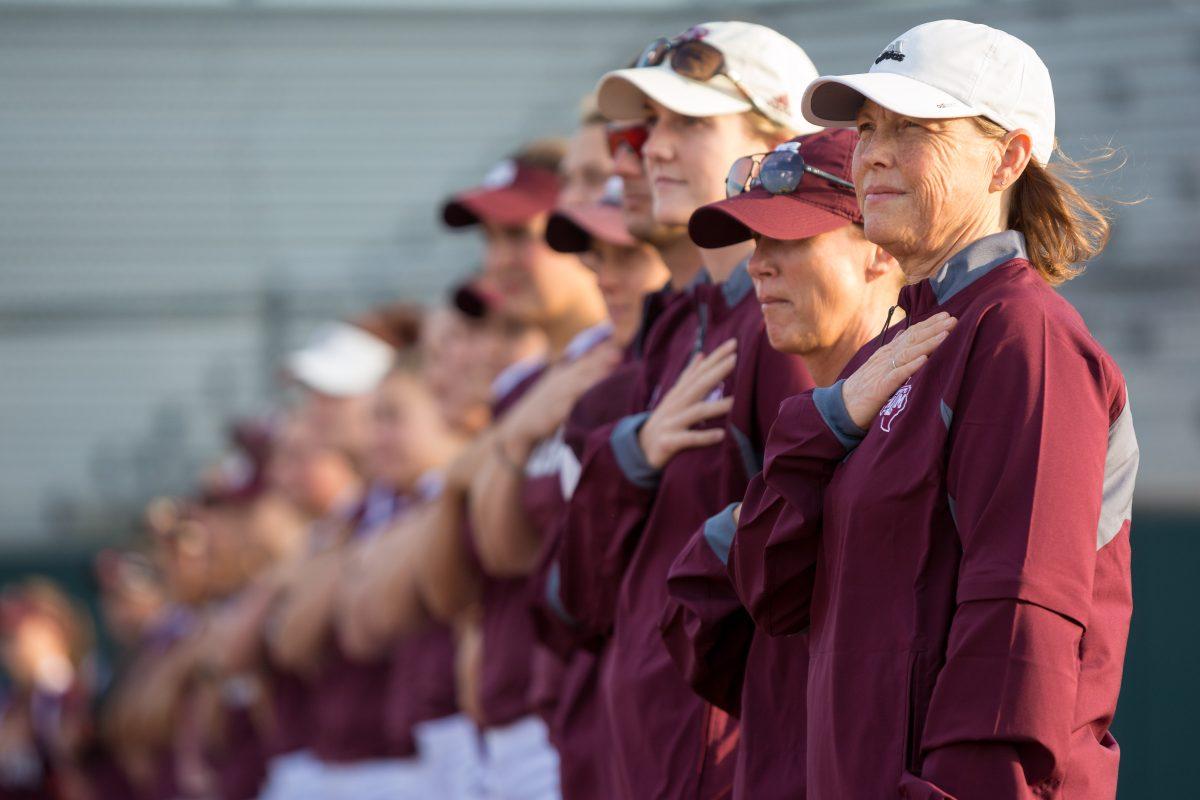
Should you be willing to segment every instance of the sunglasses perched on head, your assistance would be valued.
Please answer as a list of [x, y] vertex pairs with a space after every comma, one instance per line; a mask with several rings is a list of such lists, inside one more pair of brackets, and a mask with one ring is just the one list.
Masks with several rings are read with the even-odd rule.
[[797, 144], [765, 154], [757, 154], [740, 158], [732, 164], [726, 179], [726, 197], [733, 197], [755, 188], [761, 187], [772, 194], [784, 194], [796, 191], [805, 173], [824, 179], [840, 187], [853, 190], [853, 183], [830, 173], [807, 164]]
[[789, 124], [788, 117], [772, 104], [763, 101], [746, 87], [736, 73], [729, 67], [721, 50], [703, 40], [678, 37], [672, 39], [660, 37], [649, 44], [635, 63], [635, 67], [657, 67], [669, 58], [670, 67], [678, 75], [699, 82], [707, 82], [719, 75], [724, 75], [746, 98], [756, 110], [777, 123]]
[[607, 140], [610, 154], [615, 159], [623, 147], [630, 149], [634, 155], [640, 157], [644, 146], [649, 136], [649, 130], [645, 124], [640, 122], [625, 124], [609, 124], [606, 129]]

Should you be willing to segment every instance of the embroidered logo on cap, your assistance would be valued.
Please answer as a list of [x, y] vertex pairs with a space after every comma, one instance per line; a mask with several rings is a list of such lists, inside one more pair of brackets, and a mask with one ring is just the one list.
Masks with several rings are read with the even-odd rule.
[[912, 387], [907, 383], [898, 389], [879, 413], [881, 431], [890, 432], [893, 422], [905, 408]]
[[889, 45], [873, 62], [877, 65], [886, 60], [893, 60], [900, 62], [905, 59], [905, 55], [902, 50], [902, 42], [898, 40]]
[[491, 168], [484, 177], [481, 183], [484, 188], [495, 189], [509, 186], [515, 181], [517, 173], [517, 166], [514, 160], [509, 159], [498, 163]]

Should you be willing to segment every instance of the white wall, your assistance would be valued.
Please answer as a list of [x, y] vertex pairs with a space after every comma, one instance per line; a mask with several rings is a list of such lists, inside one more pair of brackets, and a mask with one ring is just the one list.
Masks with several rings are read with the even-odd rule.
[[[293, 338], [315, 319], [399, 294], [428, 298], [473, 265], [476, 242], [438, 229], [435, 206], [446, 193], [477, 180], [491, 162], [526, 137], [570, 130], [577, 100], [604, 70], [628, 60], [650, 39], [700, 21], [696, 12], [430, 10], [230, 7], [213, 2], [213, 8], [42, 8], [0, 5], [0, 475], [0, 540], [40, 536], [79, 520], [69, 509], [100, 506], [178, 484], [199, 459], [212, 451], [225, 414], [263, 408], [270, 383], [270, 357], [278, 348], [261, 313], [264, 288], [283, 289]], [[1197, 18], [1170, 3], [1087, 4], [1063, 13], [1044, 3], [882, 5], [866, 10], [843, 3], [766, 4], [738, 15], [772, 24], [802, 43], [824, 71], [860, 71], [890, 38], [920, 20], [951, 15], [991, 22], [1027, 39], [1042, 53], [1056, 79], [1060, 136], [1068, 150], [1110, 138], [1128, 147], [1132, 160], [1115, 187], [1129, 196], [1150, 193], [1151, 202], [1121, 211], [1111, 252], [1069, 293], [1129, 374], [1143, 454], [1142, 499], [1197, 504], [1194, 488], [1200, 481], [1200, 315], [1196, 311], [1200, 165], [1195, 148], [1200, 108]]]

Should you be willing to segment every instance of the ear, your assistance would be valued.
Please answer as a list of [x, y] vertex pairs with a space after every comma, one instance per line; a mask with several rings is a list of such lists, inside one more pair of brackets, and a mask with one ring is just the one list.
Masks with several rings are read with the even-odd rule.
[[1002, 192], [1015, 184], [1028, 165], [1032, 155], [1032, 138], [1026, 129], [1017, 129], [1005, 134], [998, 142], [1002, 148], [1000, 161], [993, 174], [990, 189], [994, 192]]
[[866, 269], [866, 279], [868, 283], [889, 275], [900, 274], [900, 267], [897, 260], [880, 245], [872, 245], [870, 257]]

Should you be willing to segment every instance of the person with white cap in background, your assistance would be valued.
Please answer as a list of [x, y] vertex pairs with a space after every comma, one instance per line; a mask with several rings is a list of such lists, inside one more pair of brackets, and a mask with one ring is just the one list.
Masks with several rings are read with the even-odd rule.
[[346, 452], [361, 468], [367, 446], [366, 435], [371, 395], [377, 385], [391, 368], [395, 357], [394, 346], [355, 323], [339, 321], [321, 327], [304, 346], [288, 355], [284, 363], [286, 377], [303, 392], [302, 402], [312, 415], [315, 429], [327, 438], [328, 443]]
[[388, 660], [360, 661], [351, 657], [338, 639], [335, 624], [337, 593], [353, 544], [377, 534], [408, 507], [408, 501], [382, 476], [374, 474], [370, 464], [371, 410], [379, 384], [391, 371], [399, 349], [413, 345], [420, 327], [420, 314], [410, 307], [395, 305], [372, 310], [287, 359], [289, 370], [305, 391], [303, 409], [312, 416], [313, 431], [333, 445], [353, 454], [358, 468], [361, 490], [348, 499], [313, 531], [310, 556], [293, 570], [279, 592], [266, 625], [267, 645], [276, 664], [308, 681], [307, 709], [311, 730], [307, 744], [316, 760], [306, 777], [316, 796], [332, 798], [365, 798], [406, 796], [419, 781], [419, 768], [405, 748], [388, 735], [382, 702], [391, 672]]
[[1120, 751], [1110, 729], [1119, 691], [1131, 609], [1129, 526], [1138, 455], [1124, 378], [1071, 305], [1053, 290], [1103, 249], [1110, 226], [1104, 212], [1059, 174], [1066, 159], [1056, 148], [1054, 99], [1049, 72], [1033, 48], [1001, 30], [958, 20], [940, 20], [905, 31], [877, 54], [867, 73], [819, 78], [804, 93], [803, 114], [815, 123], [859, 129], [852, 172], [868, 238], [895, 256], [908, 281], [899, 298], [907, 320], [859, 351], [838, 382], [785, 401], [768, 443], [764, 472], [747, 490], [730, 554], [730, 568], [742, 599], [760, 626], [780, 636], [809, 627], [807, 794], [811, 798], [904, 797], [924, 800], [1014, 798], [1114, 798]]
[[[409, 750], [415, 745], [421, 775], [409, 783], [409, 796], [470, 800], [479, 796], [481, 776], [479, 738], [475, 724], [459, 707], [453, 666], [456, 655], [451, 630], [431, 620], [421, 598], [416, 572], [424, 538], [438, 533], [435, 498], [440, 488], [440, 469], [470, 438], [479, 434], [489, 418], [487, 387], [502, 368], [541, 343], [523, 326], [488, 313], [487, 300], [464, 284], [454, 291], [456, 306], [427, 312], [420, 327], [419, 377], [411, 367], [402, 373], [394, 372], [378, 390], [374, 442], [377, 464], [394, 482], [424, 489], [412, 510], [378, 536], [365, 540], [350, 557], [338, 598], [337, 623], [341, 644], [352, 657], [368, 660], [390, 651], [391, 672], [386, 694], [376, 700], [385, 707], [385, 725], [393, 741]], [[426, 472], [414, 482], [411, 469], [423, 461]], [[437, 415], [431, 419], [428, 398], [435, 400]]]
[[[657, 627], [666, 598], [667, 568], [703, 520], [740, 495], [757, 466], [757, 453], [780, 400], [812, 385], [801, 361], [770, 349], [746, 265], [752, 243], [700, 252], [704, 272], [661, 313], [646, 336], [643, 357], [629, 405], [617, 421], [593, 431], [586, 442], [579, 481], [569, 505], [559, 560], [561, 579], [554, 605], [582, 637], [608, 639], [599, 687], [612, 733], [602, 756], [615, 764], [614, 796], [633, 798], [716, 798], [729, 791], [738, 736], [736, 720], [697, 697], [672, 664]], [[695, 209], [724, 197], [728, 166], [739, 157], [768, 150], [795, 135], [817, 130], [796, 114], [804, 85], [818, 73], [801, 48], [775, 31], [745, 22], [713, 22], [693, 27], [675, 38], [654, 40], [632, 68], [610, 72], [596, 89], [601, 112], [615, 120], [645, 120], [648, 132], [642, 150], [657, 224], [683, 228]]]

